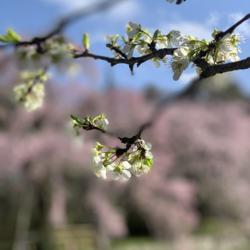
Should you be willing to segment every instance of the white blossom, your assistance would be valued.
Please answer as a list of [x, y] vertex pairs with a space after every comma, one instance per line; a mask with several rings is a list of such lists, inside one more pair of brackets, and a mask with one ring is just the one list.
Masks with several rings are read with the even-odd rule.
[[122, 181], [126, 181], [130, 179], [132, 175], [140, 176], [141, 174], [148, 173], [151, 168], [153, 164], [153, 156], [151, 152], [151, 145], [146, 143], [143, 139], [139, 139], [134, 142], [132, 147], [124, 152], [122, 155], [117, 155], [117, 149], [115, 148], [106, 146], [99, 143], [96, 144], [93, 150], [93, 170], [97, 177], [104, 179], [108, 179]]
[[115, 168], [111, 170], [113, 171], [109, 171], [109, 173], [112, 179], [115, 180], [122, 181], [126, 181], [131, 178], [131, 171], [130, 173], [131, 166], [129, 162], [127, 161], [122, 161], [114, 167]]
[[180, 47], [180, 48], [175, 50], [174, 52], [172, 64], [172, 69], [174, 74], [173, 77], [174, 80], [178, 80], [180, 77], [182, 73], [188, 66], [190, 62], [188, 55], [189, 51], [190, 51], [188, 47]]
[[173, 30], [170, 32], [169, 32], [167, 36], [168, 40], [168, 47], [171, 48], [175, 48], [179, 47], [182, 41], [183, 41], [183, 37], [181, 33], [179, 32], [181, 31]]
[[232, 61], [232, 62], [240, 60], [238, 54], [240, 50], [239, 50], [238, 46], [239, 40], [238, 36], [234, 35], [228, 35], [224, 37], [218, 42], [217, 48], [216, 46], [217, 52], [215, 56], [216, 56], [216, 62]]
[[48, 76], [47, 75], [44, 71], [40, 70], [39, 70], [35, 72], [33, 72], [25, 71], [21, 73], [21, 79], [22, 83], [14, 87], [13, 92], [14, 90], [15, 99], [19, 102], [23, 104], [27, 111], [31, 111], [35, 110], [43, 105], [44, 95], [45, 97], [44, 87], [44, 83], [48, 80]]
[[137, 34], [141, 29], [141, 25], [131, 22], [129, 22], [127, 26], [127, 33], [128, 37], [130, 40], [134, 38], [135, 34], [136, 36]]

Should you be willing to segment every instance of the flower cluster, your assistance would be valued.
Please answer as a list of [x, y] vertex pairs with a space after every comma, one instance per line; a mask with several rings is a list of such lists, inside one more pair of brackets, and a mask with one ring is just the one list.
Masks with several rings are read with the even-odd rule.
[[[240, 59], [238, 55], [240, 51], [239, 47], [238, 47], [240, 40], [239, 36], [234, 34], [228, 34], [225, 36], [217, 42], [216, 43], [216, 48], [211, 52], [207, 58], [207, 60], [210, 64], [214, 64], [221, 63], [227, 61], [233, 61], [231, 62], [237, 61]], [[216, 30], [212, 33], [212, 36], [215, 40], [216, 36], [221, 32], [217, 30]]]
[[[164, 35], [157, 29], [153, 34], [149, 31], [138, 24], [131, 22], [129, 22], [126, 29], [126, 36], [121, 36], [117, 34], [112, 36], [107, 36], [107, 46], [112, 49], [114, 54], [115, 58], [121, 58], [125, 56], [129, 58], [133, 57], [135, 53], [137, 53], [142, 56], [150, 53], [156, 49], [165, 48], [169, 48], [173, 42], [171, 36], [171, 31], [168, 35]], [[158, 65], [161, 61], [166, 63], [165, 58], [155, 58], [151, 60]]]
[[42, 67], [46, 67], [52, 64], [58, 66], [59, 66], [63, 63], [69, 63], [67, 59], [73, 58], [72, 57], [72, 51], [74, 50], [74, 46], [70, 43], [69, 43], [62, 37], [58, 36], [47, 40], [41, 44], [40, 43], [40, 47], [37, 47], [37, 45], [33, 45], [28, 47], [19, 47], [17, 50], [17, 57], [21, 63], [20, 62], [21, 66], [33, 68]]
[[47, 54], [50, 58], [51, 62], [55, 64], [59, 63], [65, 59], [72, 58], [72, 51], [74, 48], [73, 44], [66, 42], [64, 38], [59, 36], [60, 37], [55, 37], [52, 39], [47, 40], [44, 45], [44, 50], [47, 51]]
[[[212, 34], [213, 40], [209, 41], [204, 39], [200, 40], [192, 36], [182, 36], [182, 42], [179, 47], [179, 48], [174, 51], [174, 53], [171, 66], [174, 73], [173, 80], [178, 80], [184, 70], [188, 67], [190, 63], [194, 62], [199, 56], [202, 51], [207, 51], [203, 59], [210, 65], [222, 63], [226, 61], [231, 61], [233, 62], [239, 60], [238, 54], [240, 51], [238, 47], [240, 41], [238, 36], [233, 34], [229, 34], [222, 38], [217, 41], [215, 36], [220, 32], [215, 30]], [[211, 48], [208, 47], [211, 46]]]
[[121, 180], [121, 181], [130, 179], [132, 175], [139, 176], [144, 173], [148, 173], [151, 168], [153, 164], [153, 156], [151, 152], [151, 145], [147, 143], [141, 139], [137, 139], [129, 149], [125, 149], [110, 147], [97, 143], [93, 150], [93, 166], [95, 174], [99, 177], [104, 179]]
[[[126, 146], [123, 148], [110, 147], [97, 142], [93, 150], [93, 168], [96, 175], [97, 176], [104, 179], [123, 180], [127, 180], [133, 175], [140, 176], [140, 175], [148, 172], [151, 168], [153, 164], [153, 156], [151, 152], [151, 145], [147, 143], [140, 138], [136, 137], [130, 138], [120, 138], [121, 142]], [[89, 130], [98, 130], [106, 134], [107, 127], [109, 123], [105, 115], [101, 114], [96, 116], [87, 116], [82, 118], [72, 115], [71, 116], [72, 124], [78, 135], [80, 129]]]
[[21, 77], [22, 83], [14, 87], [14, 91], [15, 97], [17, 101], [23, 104], [27, 111], [32, 111], [42, 106], [45, 93], [44, 92], [44, 84], [47, 80], [48, 78], [47, 74], [43, 71], [39, 70], [40, 71], [32, 72], [27, 72], [29, 71], [22, 72]]
[[100, 114], [96, 116], [87, 116], [82, 118], [72, 115], [71, 116], [72, 123], [74, 128], [78, 135], [80, 129], [88, 130], [92, 130], [95, 129], [104, 132], [106, 131], [109, 124], [109, 122], [105, 115], [104, 114]]
[[[170, 48], [175, 49], [172, 58], [171, 65], [173, 72], [173, 79], [178, 80], [185, 69], [187, 69], [190, 63], [194, 63], [197, 58], [205, 60], [208, 64], [216, 64], [228, 61], [235, 61], [239, 60], [238, 54], [240, 50], [238, 49], [239, 37], [236, 35], [229, 34], [217, 40], [216, 35], [220, 32], [216, 30], [212, 34], [212, 40], [199, 39], [193, 36], [181, 34], [179, 31], [173, 30], [166, 34], [162, 34], [161, 31], [157, 30], [153, 33], [151, 33], [140, 25], [131, 22], [127, 25], [126, 36], [115, 35], [107, 37], [108, 42], [107, 46], [113, 51], [115, 58], [122, 58], [124, 57], [129, 58], [133, 57], [136, 53], [142, 56], [153, 52], [158, 49]], [[159, 67], [160, 62], [166, 63], [166, 57], [162, 58], [155, 57], [151, 60]], [[202, 51], [206, 52], [203, 58], [199, 58]]]
[[[50, 65], [63, 66], [67, 66], [67, 69], [70, 69], [71, 63], [67, 59], [72, 58], [72, 54], [73, 46], [66, 42], [64, 38], [58, 36], [47, 40], [42, 43], [39, 46], [35, 44], [31, 46], [17, 47], [17, 54], [16, 54], [19, 64], [20, 69], [24, 71], [21, 74], [21, 78], [22, 84], [18, 85], [14, 89], [15, 96], [17, 101], [21, 102], [28, 111], [32, 111], [42, 106], [45, 94], [44, 89], [44, 84], [48, 79], [47, 75], [42, 68], [48, 69]], [[21, 40], [20, 38], [13, 30], [8, 30], [7, 34], [3, 36], [0, 36], [0, 41], [3, 41], [4, 38], [8, 43]]]

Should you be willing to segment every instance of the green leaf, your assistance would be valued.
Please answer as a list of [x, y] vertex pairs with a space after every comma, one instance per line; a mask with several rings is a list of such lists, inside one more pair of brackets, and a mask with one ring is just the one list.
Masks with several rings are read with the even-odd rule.
[[7, 43], [16, 43], [20, 41], [21, 40], [21, 36], [14, 31], [13, 29], [9, 28], [6, 33], [5, 35], [0, 35], [0, 42]]
[[154, 33], [153, 36], [153, 42], [156, 38], [157, 40], [157, 38], [161, 33], [159, 32], [161, 31], [157, 29]]
[[9, 39], [4, 36], [6, 35], [0, 35], [0, 42], [6, 43], [10, 42], [7, 40]]
[[87, 51], [90, 47], [90, 39], [88, 34], [86, 33], [84, 33], [83, 35], [82, 42], [83, 46]]
[[144, 163], [143, 161], [144, 165], [145, 165], [149, 167], [150, 169], [152, 167], [153, 163], [153, 159], [146, 158], [145, 160], [144, 158]]
[[71, 115], [72, 124], [75, 129], [80, 129], [89, 130], [98, 129], [104, 131], [102, 132], [106, 131], [107, 127], [109, 123], [105, 115], [103, 114], [99, 114], [101, 115], [93, 116], [88, 116], [81, 118], [77, 116], [73, 115]]

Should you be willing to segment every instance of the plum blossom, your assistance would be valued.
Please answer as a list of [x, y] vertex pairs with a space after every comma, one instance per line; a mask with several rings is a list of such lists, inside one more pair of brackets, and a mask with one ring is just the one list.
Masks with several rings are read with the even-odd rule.
[[127, 26], [127, 33], [129, 40], [133, 39], [138, 33], [139, 32], [141, 31], [141, 25], [131, 22], [129, 22]]
[[174, 51], [173, 59], [172, 64], [172, 69], [174, 74], [173, 77], [174, 80], [178, 80], [180, 77], [182, 73], [188, 66], [190, 62], [188, 55], [189, 51], [190, 51], [188, 47], [180, 47], [180, 48]]
[[39, 71], [33, 72], [25, 71], [21, 73], [21, 79], [22, 83], [14, 87], [14, 89], [13, 89], [15, 97], [17, 101], [23, 104], [27, 111], [31, 111], [35, 110], [43, 105], [43, 100], [45, 95], [44, 88], [44, 84], [48, 79], [47, 73], [41, 70], [37, 70]]
[[121, 181], [125, 181], [131, 178], [131, 174], [130, 170], [131, 168], [131, 164], [127, 161], [122, 161], [111, 170], [113, 171], [110, 171], [111, 179]]
[[[239, 58], [238, 54], [240, 51], [239, 47], [238, 49], [239, 40], [240, 42], [239, 36], [229, 34], [225, 36], [217, 42], [216, 50], [214, 53], [213, 58], [215, 63], [225, 62], [226, 61], [230, 61], [234, 62], [239, 60]], [[218, 31], [213, 32], [213, 36], [215, 36]]]
[[125, 181], [131, 178], [132, 175], [139, 176], [149, 172], [153, 164], [153, 156], [151, 152], [151, 145], [147, 143], [141, 139], [137, 139], [129, 150], [124, 150], [124, 153], [122, 155], [118, 154], [117, 148], [105, 146], [98, 142], [96, 144], [93, 150], [93, 168], [95, 173], [97, 177], [104, 179], [108, 179], [121, 181]]

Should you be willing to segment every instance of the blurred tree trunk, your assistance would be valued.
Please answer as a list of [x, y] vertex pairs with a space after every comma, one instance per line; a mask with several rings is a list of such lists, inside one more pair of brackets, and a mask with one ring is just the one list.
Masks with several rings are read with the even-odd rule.
[[56, 228], [64, 226], [66, 222], [66, 191], [65, 189], [63, 177], [60, 171], [56, 171], [50, 176], [51, 178], [51, 192], [50, 205], [48, 214], [49, 218], [49, 222], [52, 227], [56, 227]]
[[19, 199], [19, 208], [17, 211], [16, 227], [13, 245], [12, 249], [15, 250], [27, 250], [30, 248], [28, 247], [29, 241], [29, 232], [31, 221], [33, 207], [34, 201], [34, 188], [30, 179], [28, 171], [26, 172], [22, 172], [21, 177], [20, 184], [21, 182], [21, 187]]

